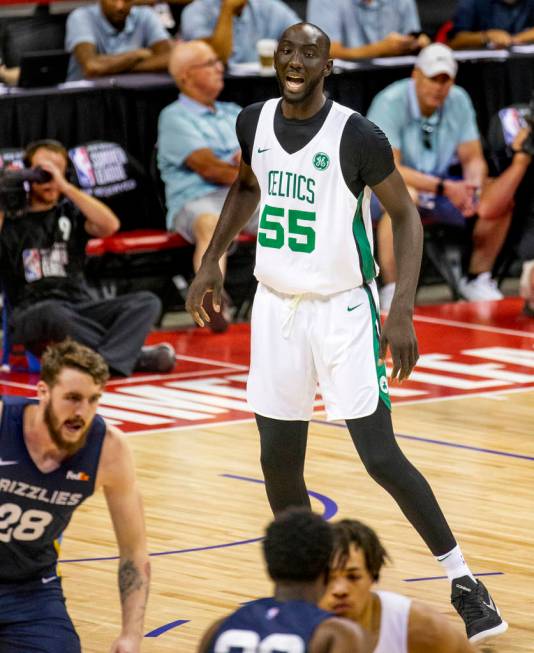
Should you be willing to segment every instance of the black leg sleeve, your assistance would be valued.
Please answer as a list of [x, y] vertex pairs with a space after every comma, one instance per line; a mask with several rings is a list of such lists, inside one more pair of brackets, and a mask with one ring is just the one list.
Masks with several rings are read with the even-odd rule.
[[304, 506], [312, 509], [304, 480], [304, 467], [308, 427], [308, 422], [302, 421], [289, 421], [272, 419], [256, 414], [256, 421], [260, 435], [261, 449], [261, 464], [264, 476], [267, 496], [273, 515], [291, 506]]
[[390, 412], [380, 400], [375, 414], [364, 418], [347, 420], [347, 425], [356, 448], [369, 475], [387, 491], [395, 500], [404, 514], [418, 532], [434, 555], [439, 556], [451, 550], [456, 544], [454, 537], [429, 484], [419, 471], [409, 462], [398, 445], [394, 435]]

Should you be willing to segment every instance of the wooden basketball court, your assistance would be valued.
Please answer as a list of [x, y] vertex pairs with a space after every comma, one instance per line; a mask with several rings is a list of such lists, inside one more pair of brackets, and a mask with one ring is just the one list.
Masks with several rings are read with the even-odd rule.
[[[236, 325], [219, 337], [197, 329], [155, 334], [154, 340], [171, 340], [179, 353], [175, 374], [111, 381], [99, 412], [129, 434], [144, 498], [153, 579], [146, 621], [146, 635], [142, 651], [192, 653], [205, 627], [243, 602], [271, 593], [263, 568], [259, 541], [270, 514], [262, 483], [256, 429], [245, 400], [249, 337], [248, 325]], [[509, 632], [479, 647], [486, 653], [525, 653], [534, 651], [534, 320], [522, 316], [519, 299], [508, 299], [501, 302], [420, 307], [417, 311], [416, 324], [422, 357], [411, 379], [402, 385], [391, 385], [395, 429], [404, 452], [429, 480], [475, 574], [483, 579], [510, 625]], [[357, 517], [377, 529], [395, 563], [384, 572], [381, 586], [432, 603], [459, 627], [463, 626], [449, 602], [449, 585], [437, 564], [390, 497], [367, 477], [342, 423], [325, 423], [319, 396], [316, 417], [310, 427], [306, 477], [314, 508], [330, 519]], [[102, 495], [98, 494], [78, 510], [63, 539], [61, 568], [69, 609], [86, 653], [105, 653], [119, 632], [120, 614], [116, 575], [117, 561], [113, 532]], [[30, 394], [36, 379], [22, 373], [1, 374], [3, 393]]]

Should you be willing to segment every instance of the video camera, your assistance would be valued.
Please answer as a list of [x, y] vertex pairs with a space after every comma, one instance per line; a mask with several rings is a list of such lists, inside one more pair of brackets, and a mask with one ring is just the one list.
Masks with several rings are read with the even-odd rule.
[[21, 217], [25, 214], [27, 205], [28, 187], [27, 183], [45, 183], [52, 179], [52, 175], [40, 167], [25, 169], [0, 169], [0, 211], [4, 212], [5, 217], [12, 219]]

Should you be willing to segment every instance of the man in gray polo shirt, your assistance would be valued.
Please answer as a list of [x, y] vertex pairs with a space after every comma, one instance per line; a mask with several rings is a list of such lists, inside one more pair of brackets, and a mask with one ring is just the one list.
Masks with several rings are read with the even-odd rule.
[[78, 8], [69, 15], [66, 27], [65, 49], [72, 53], [67, 77], [68, 81], [134, 72], [153, 72], [166, 70], [171, 46], [168, 33], [161, 25], [156, 13], [149, 7], [132, 6], [135, 0], [100, 0], [97, 4]]
[[[222, 63], [212, 48], [202, 40], [176, 44], [171, 56], [169, 70], [181, 92], [179, 98], [161, 111], [158, 124], [158, 164], [165, 186], [168, 229], [176, 231], [195, 246], [193, 266], [196, 273], [213, 234], [229, 189], [238, 175], [240, 151], [235, 129], [236, 119], [242, 108], [233, 103], [216, 101], [224, 86]], [[212, 312], [210, 299], [206, 310], [211, 311], [210, 329], [216, 332], [224, 332], [228, 325], [224, 310], [219, 313]], [[255, 234], [257, 227], [257, 212], [245, 230]], [[219, 263], [224, 274], [226, 264], [226, 256]]]
[[[487, 185], [487, 167], [483, 154], [473, 105], [465, 90], [454, 84], [457, 68], [451, 49], [442, 44], [435, 43], [422, 50], [418, 57], [411, 77], [395, 82], [376, 95], [366, 116], [384, 131], [391, 144], [397, 166], [424, 220], [465, 227], [466, 220], [473, 220], [472, 250], [466, 275], [459, 280], [459, 289], [464, 298], [472, 301], [502, 299], [502, 295], [491, 276], [491, 271], [508, 230], [511, 216], [509, 211], [495, 219], [486, 213], [479, 201]], [[387, 310], [392, 300], [396, 281], [390, 218], [384, 213], [378, 225], [378, 256], [384, 286], [381, 292], [381, 309]], [[449, 171], [457, 160], [460, 165], [463, 179], [452, 178]], [[383, 211], [374, 197], [371, 208], [373, 219], [379, 218]]]

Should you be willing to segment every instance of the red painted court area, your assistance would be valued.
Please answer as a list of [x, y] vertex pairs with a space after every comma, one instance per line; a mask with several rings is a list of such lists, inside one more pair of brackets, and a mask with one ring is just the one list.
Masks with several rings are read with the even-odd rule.
[[[508, 392], [534, 387], [534, 320], [521, 314], [522, 301], [515, 297], [498, 302], [459, 303], [418, 307], [415, 318], [421, 357], [410, 379], [401, 385], [394, 383], [389, 386], [393, 403], [431, 401], [472, 394]], [[107, 386], [99, 411], [102, 415], [128, 433], [137, 434], [155, 430], [168, 430], [251, 418], [245, 391], [248, 368], [250, 333], [249, 324], [234, 325], [224, 335], [214, 335], [203, 329], [157, 332], [152, 335], [151, 342], [170, 341], [178, 351], [175, 372], [167, 375], [135, 375], [127, 379], [112, 379]], [[23, 372], [0, 373], [1, 393], [32, 396], [36, 377]], [[322, 407], [318, 394], [317, 409]]]

